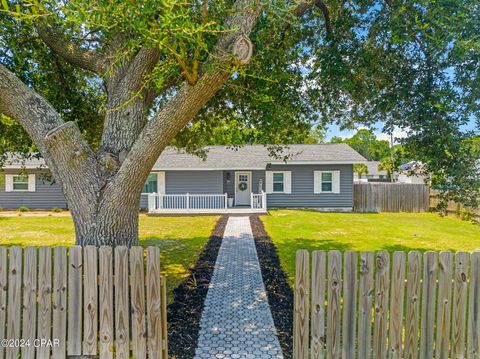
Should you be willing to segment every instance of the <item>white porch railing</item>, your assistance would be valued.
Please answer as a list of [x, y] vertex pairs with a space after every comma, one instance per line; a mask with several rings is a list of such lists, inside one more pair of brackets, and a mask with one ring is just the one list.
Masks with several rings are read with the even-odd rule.
[[262, 191], [261, 193], [257, 194], [251, 193], [251, 201], [250, 201], [252, 210], [253, 209], [262, 209], [266, 210], [267, 199], [266, 198], [266, 193]]
[[150, 213], [164, 210], [192, 210], [227, 209], [227, 202], [228, 198], [227, 193], [223, 194], [164, 194], [150, 193], [148, 196], [148, 210]]
[[[227, 193], [223, 194], [168, 194], [148, 193], [148, 212], [151, 213], [180, 211], [181, 212], [203, 212], [223, 210], [228, 211], [228, 197]], [[266, 210], [267, 206], [266, 193], [263, 192], [259, 194], [255, 194], [251, 193], [250, 204], [250, 208], [253, 210]]]

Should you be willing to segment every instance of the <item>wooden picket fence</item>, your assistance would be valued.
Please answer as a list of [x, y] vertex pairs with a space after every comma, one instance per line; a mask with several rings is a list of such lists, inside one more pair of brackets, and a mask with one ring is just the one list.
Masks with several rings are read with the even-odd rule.
[[296, 255], [295, 299], [294, 310], [294, 359], [317, 358], [337, 359], [341, 358], [410, 358], [429, 359], [464, 358], [471, 359], [480, 357], [480, 252], [469, 253], [463, 252], [424, 252], [422, 266], [422, 254], [417, 251], [392, 253], [392, 261], [388, 252], [345, 252], [343, 256], [340, 251], [313, 251], [311, 258], [307, 251], [301, 249]]
[[429, 189], [428, 185], [418, 184], [388, 183], [354, 183], [354, 212], [425, 212], [429, 211]]
[[0, 346], [0, 359], [61, 358], [85, 356], [98, 358], [149, 358], [168, 359], [165, 278], [160, 276], [160, 260], [158, 247], [147, 247], [146, 252], [140, 247], [83, 247], [28, 247], [24, 249], [20, 247], [0, 247], [0, 339], [9, 339]]

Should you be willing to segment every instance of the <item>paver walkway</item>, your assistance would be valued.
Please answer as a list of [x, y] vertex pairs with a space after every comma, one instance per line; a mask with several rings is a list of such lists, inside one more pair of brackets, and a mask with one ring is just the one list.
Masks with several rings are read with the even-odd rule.
[[217, 358], [234, 359], [238, 358], [253, 359], [279, 359], [283, 358], [269, 306], [263, 282], [249, 219], [248, 217], [229, 217], [221, 247], [219, 251], [201, 319], [199, 339], [195, 359]]

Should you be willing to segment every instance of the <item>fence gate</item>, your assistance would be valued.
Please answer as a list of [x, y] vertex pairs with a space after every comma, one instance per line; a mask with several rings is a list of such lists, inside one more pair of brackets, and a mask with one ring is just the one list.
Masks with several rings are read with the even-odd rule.
[[319, 358], [335, 359], [344, 358], [410, 358], [431, 359], [464, 358], [471, 359], [480, 357], [480, 252], [469, 253], [433, 252], [394, 252], [391, 259], [388, 252], [357, 252], [348, 251], [343, 254], [339, 251], [314, 251], [311, 256], [304, 250], [299, 250], [296, 257], [295, 299], [294, 310], [294, 359]]
[[142, 247], [84, 247], [28, 247], [24, 249], [20, 247], [0, 247], [0, 338], [4, 340], [0, 349], [0, 359], [61, 358], [80, 356], [92, 356], [102, 358], [152, 358], [167, 359], [166, 291], [165, 278], [161, 277], [159, 251], [158, 247], [148, 247], [145, 253]]

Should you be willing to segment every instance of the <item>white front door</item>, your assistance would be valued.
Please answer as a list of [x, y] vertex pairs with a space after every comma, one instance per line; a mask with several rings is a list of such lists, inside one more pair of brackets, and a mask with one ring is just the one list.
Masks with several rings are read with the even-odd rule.
[[251, 172], [235, 172], [235, 205], [250, 205], [251, 189]]

